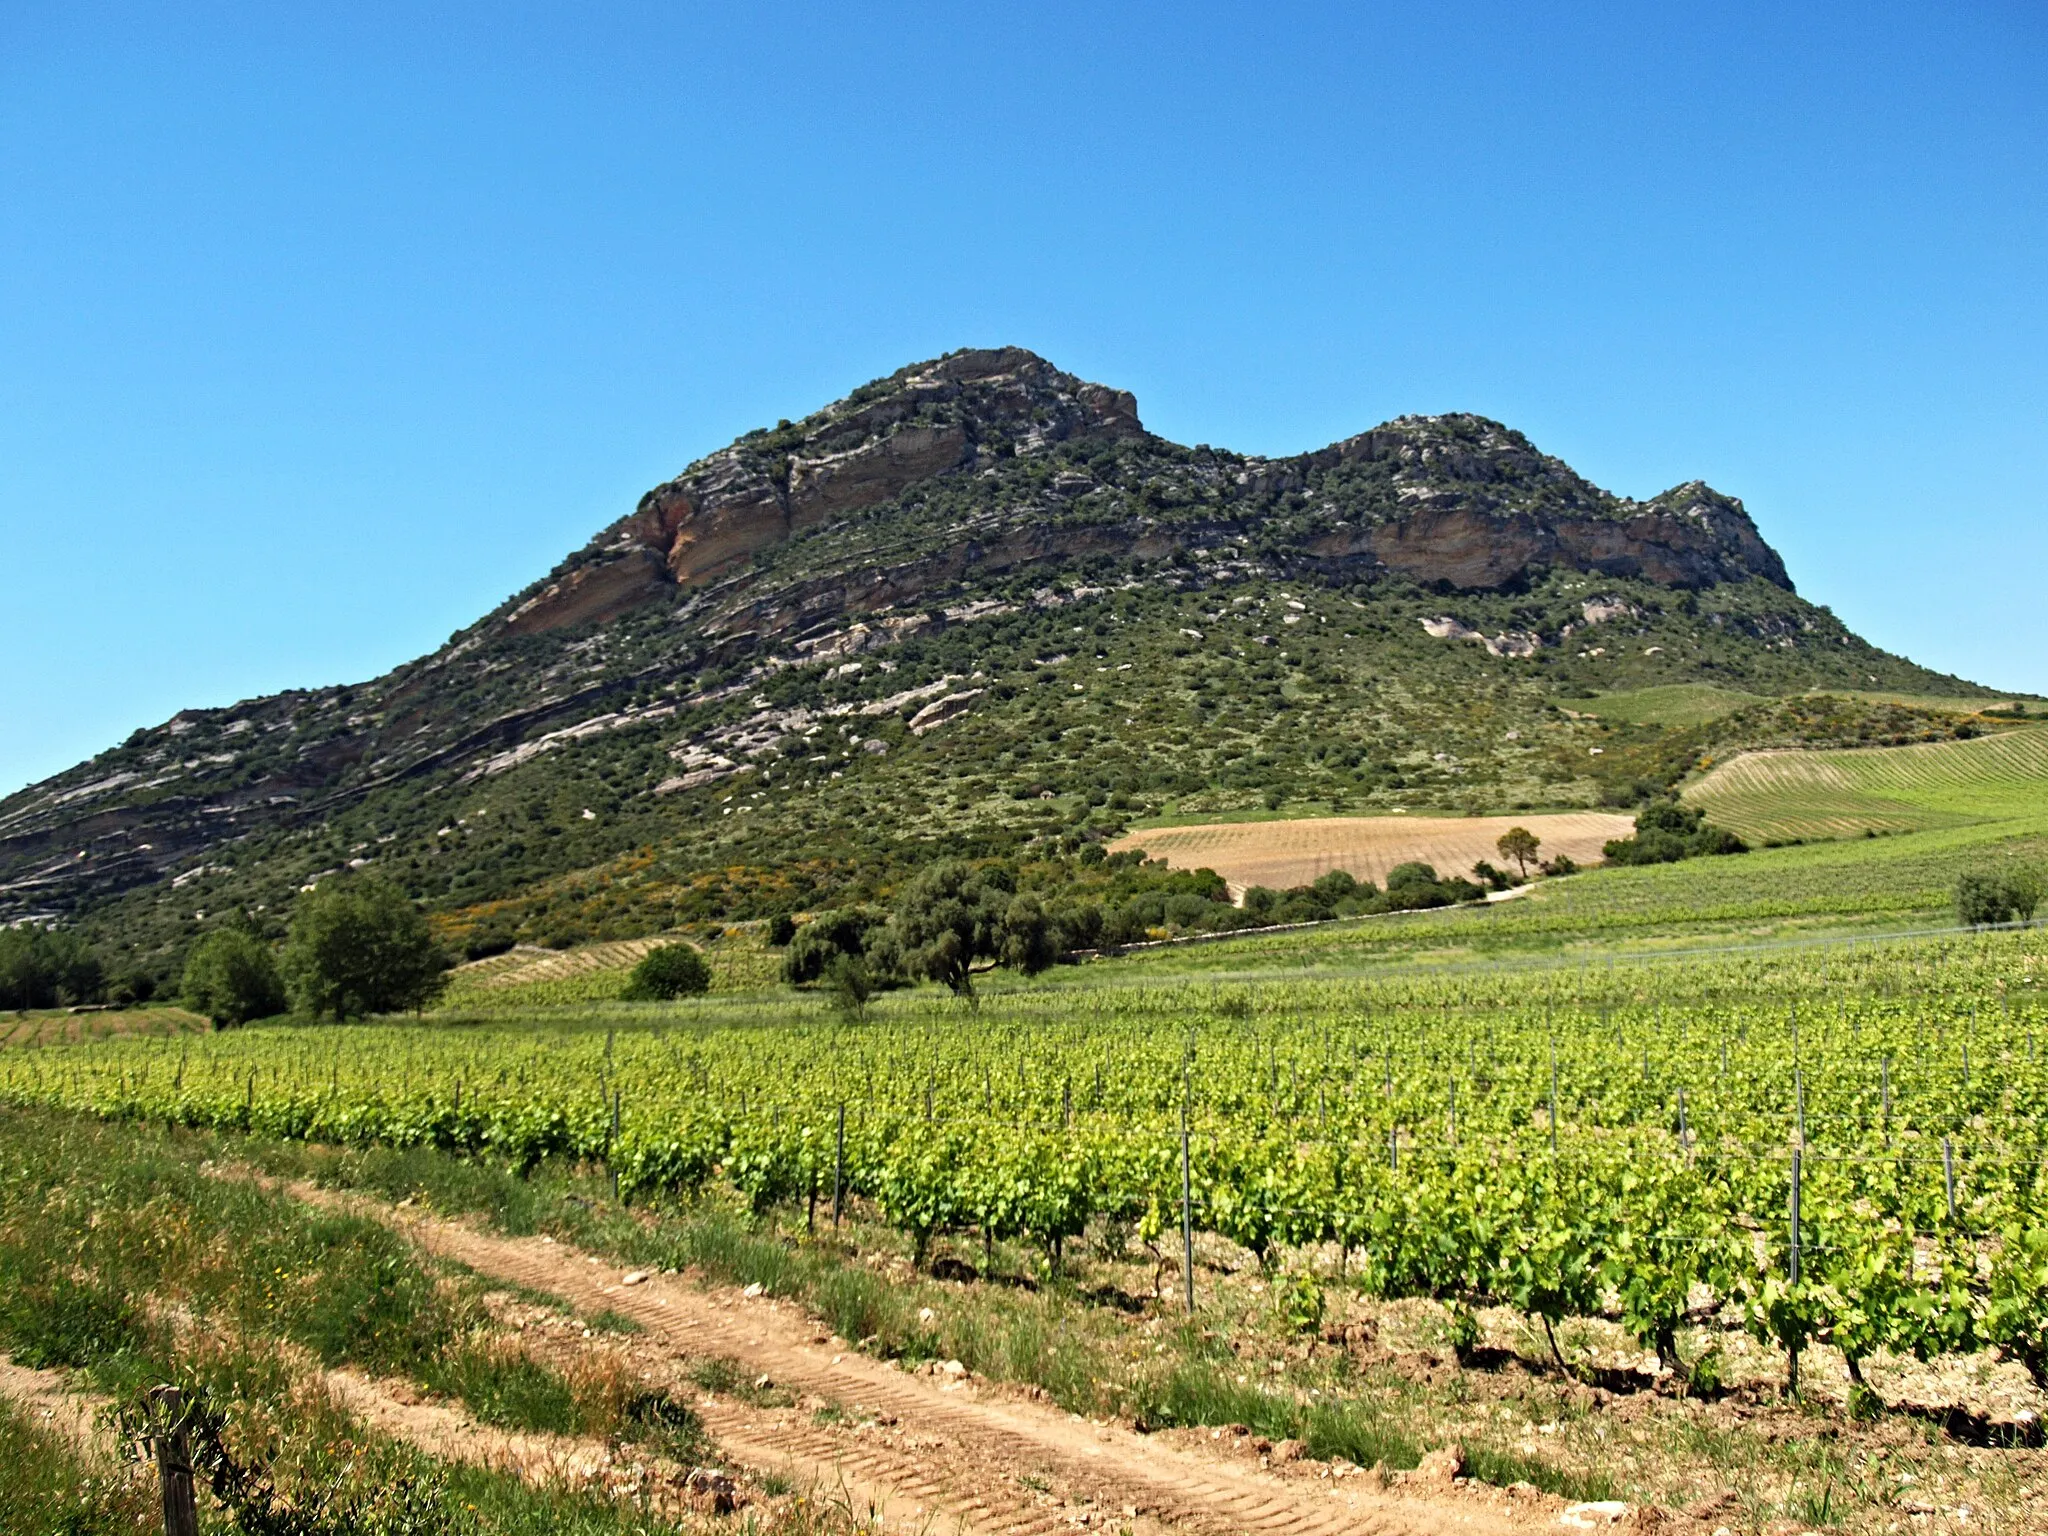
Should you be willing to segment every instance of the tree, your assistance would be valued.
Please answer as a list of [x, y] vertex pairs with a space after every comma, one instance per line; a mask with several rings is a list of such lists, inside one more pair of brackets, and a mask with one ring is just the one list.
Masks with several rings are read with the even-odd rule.
[[905, 974], [940, 982], [959, 996], [971, 994], [970, 968], [975, 960], [998, 957], [1014, 892], [1008, 872], [997, 865], [982, 870], [961, 860], [945, 860], [928, 867], [902, 888], [894, 906], [890, 924], [898, 961]]
[[881, 913], [863, 907], [824, 910], [796, 930], [786, 949], [783, 967], [783, 980], [795, 986], [822, 980], [835, 961], [842, 958], [862, 959], [869, 933], [885, 920]]
[[1958, 878], [1955, 896], [1958, 921], [1965, 926], [1978, 926], [2031, 919], [2041, 900], [2040, 881], [2031, 871], [1968, 872]]
[[1541, 840], [1526, 828], [1516, 826], [1511, 828], [1497, 840], [1497, 850], [1503, 858], [1514, 862], [1522, 878], [1526, 879], [1528, 865], [1537, 859]]
[[27, 1009], [80, 1004], [98, 1000], [104, 988], [104, 969], [96, 952], [77, 934], [31, 926], [0, 929], [0, 1008]]
[[444, 989], [446, 963], [420, 911], [401, 891], [379, 879], [360, 877], [323, 885], [299, 899], [282, 965], [288, 992], [297, 1008], [315, 1017], [330, 1013], [337, 1021], [370, 1013], [421, 1009]]
[[209, 1018], [217, 1028], [228, 1028], [284, 1012], [289, 1001], [270, 949], [247, 929], [237, 925], [221, 927], [201, 937], [187, 957], [180, 986], [185, 1006]]
[[699, 952], [689, 943], [678, 942], [654, 947], [636, 964], [621, 995], [625, 1000], [669, 1000], [708, 992], [712, 980], [710, 968]]
[[1059, 954], [1058, 934], [1036, 897], [1018, 894], [1009, 901], [995, 937], [996, 957], [999, 963], [1028, 975], [1039, 973], [1053, 965]]
[[795, 935], [796, 925], [793, 917], [785, 912], [774, 916], [769, 923], [767, 933], [767, 941], [770, 946], [779, 948], [787, 946]]

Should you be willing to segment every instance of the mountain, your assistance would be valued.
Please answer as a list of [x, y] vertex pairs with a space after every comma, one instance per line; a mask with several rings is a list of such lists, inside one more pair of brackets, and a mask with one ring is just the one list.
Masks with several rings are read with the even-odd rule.
[[276, 920], [296, 891], [333, 871], [374, 865], [430, 903], [453, 933], [491, 922], [531, 937], [647, 931], [678, 919], [757, 914], [866, 890], [935, 852], [1071, 848], [1169, 803], [1190, 814], [1269, 802], [1375, 809], [1620, 803], [1691, 768], [1704, 736], [1601, 723], [1569, 701], [1656, 684], [1705, 682], [1775, 697], [1821, 688], [1961, 696], [1975, 690], [1871, 647], [1801, 597], [1739, 501], [1695, 480], [1640, 503], [1599, 489], [1508, 427], [1473, 415], [1405, 416], [1310, 454], [1270, 459], [1172, 443], [1144, 430], [1133, 398], [1008, 348], [957, 352], [875, 381], [804, 419], [753, 432], [684, 470], [543, 577], [427, 656], [371, 681], [188, 711], [0, 804], [0, 916], [77, 919], [152, 963], [167, 964], [211, 912], [238, 905]]

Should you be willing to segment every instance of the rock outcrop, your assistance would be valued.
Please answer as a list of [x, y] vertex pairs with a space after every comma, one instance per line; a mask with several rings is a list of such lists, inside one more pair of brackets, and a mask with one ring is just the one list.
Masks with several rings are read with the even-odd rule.
[[[1388, 575], [1465, 590], [1514, 588], [1557, 566], [1694, 588], [1758, 577], [1790, 589], [1781, 559], [1763, 541], [1740, 503], [1695, 481], [1640, 503], [1602, 491], [1504, 425], [1471, 415], [1403, 417], [1316, 452], [1272, 460], [1177, 447], [1145, 432], [1132, 395], [1081, 380], [1019, 348], [959, 352], [873, 383], [802, 421], [750, 434], [646, 494], [636, 509], [499, 616], [504, 628], [523, 634], [588, 625], [648, 602], [716, 592], [710, 628], [725, 634], [777, 635], [823, 619], [918, 601], [925, 592], [967, 577], [1100, 557], [1155, 560], [1257, 540], [1280, 565], [1346, 582]], [[989, 514], [951, 527], [924, 526], [877, 558], [870, 548], [788, 569], [756, 568], [786, 546], [952, 480], [981, 485]], [[1062, 444], [1119, 449], [1106, 475], [1063, 457], [1050, 477], [1032, 471]]]

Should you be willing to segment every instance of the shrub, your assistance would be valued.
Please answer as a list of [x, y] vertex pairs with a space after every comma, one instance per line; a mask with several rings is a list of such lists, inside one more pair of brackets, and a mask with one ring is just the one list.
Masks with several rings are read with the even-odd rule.
[[1317, 878], [1313, 883], [1312, 888], [1317, 897], [1327, 904], [1332, 905], [1351, 898], [1358, 894], [1360, 887], [1356, 878], [1346, 870], [1334, 869]]
[[1646, 805], [1635, 818], [1636, 832], [1632, 838], [1611, 840], [1602, 849], [1609, 862], [1627, 865], [1645, 865], [1674, 862], [1693, 856], [1745, 853], [1748, 846], [1731, 831], [1706, 824], [1703, 812], [1668, 797]]
[[793, 917], [786, 913], [777, 914], [770, 920], [767, 931], [767, 941], [770, 946], [780, 948], [789, 945], [796, 932], [796, 925]]
[[217, 1028], [233, 1027], [284, 1012], [289, 1002], [270, 949], [246, 929], [230, 925], [206, 934], [195, 944], [186, 961], [180, 988], [186, 1007], [209, 1018]]
[[649, 951], [635, 966], [621, 995], [628, 1000], [669, 1000], [706, 993], [712, 984], [710, 968], [700, 953], [690, 944], [678, 942], [659, 946]]

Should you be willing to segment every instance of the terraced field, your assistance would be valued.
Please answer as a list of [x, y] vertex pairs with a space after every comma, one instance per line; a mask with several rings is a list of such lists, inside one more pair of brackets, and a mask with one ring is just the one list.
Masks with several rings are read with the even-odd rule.
[[1932, 830], [1975, 823], [2048, 818], [2048, 728], [2031, 727], [1971, 740], [1831, 751], [1764, 751], [1744, 754], [1718, 766], [1686, 791], [1686, 800], [1706, 810], [1712, 820], [1756, 842], [1811, 840]]
[[1724, 717], [1750, 705], [1764, 702], [1764, 696], [1747, 691], [1697, 683], [1665, 685], [1605, 694], [1583, 706], [1581, 712], [1604, 720], [1678, 728], [1700, 725]]
[[1566, 854], [1580, 863], [1599, 862], [1605, 841], [1630, 835], [1634, 827], [1630, 815], [1587, 812], [1566, 814], [1444, 818], [1394, 817], [1312, 818], [1172, 827], [1136, 831], [1112, 844], [1112, 851], [1136, 847], [1177, 867], [1214, 869], [1237, 892], [1256, 884], [1281, 890], [1310, 882], [1334, 868], [1379, 884], [1396, 865], [1419, 859], [1445, 874], [1468, 874], [1475, 860], [1501, 861], [1496, 842], [1511, 826], [1524, 826], [1540, 839], [1542, 857]]
[[496, 1008], [613, 1001], [619, 998], [634, 966], [651, 948], [680, 940], [696, 944], [711, 967], [714, 991], [738, 991], [772, 984], [779, 974], [780, 951], [770, 951], [754, 928], [726, 929], [717, 940], [706, 942], [678, 934], [596, 943], [561, 952], [525, 946], [456, 968], [444, 1001], [450, 1006]]

